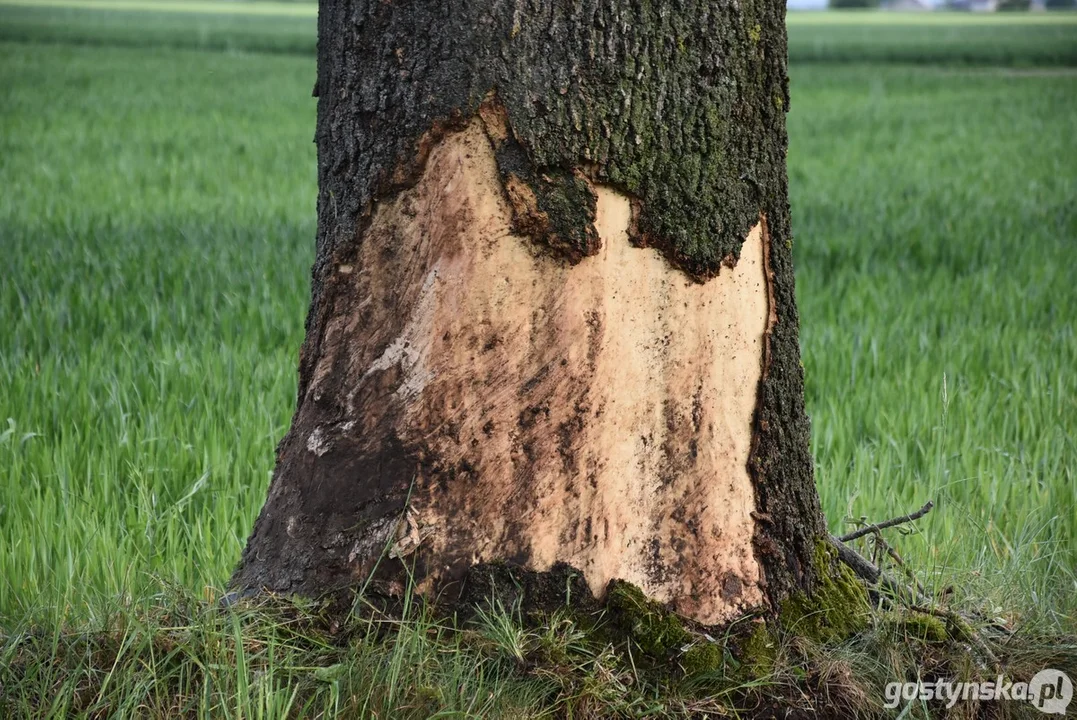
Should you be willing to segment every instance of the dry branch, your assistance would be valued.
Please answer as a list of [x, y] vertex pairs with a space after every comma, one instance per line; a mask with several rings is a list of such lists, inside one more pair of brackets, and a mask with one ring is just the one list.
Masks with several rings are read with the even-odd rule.
[[915, 521], [928, 513], [934, 506], [933, 501], [929, 501], [918, 510], [912, 513], [885, 521], [880, 523], [868, 525], [838, 538], [840, 542], [846, 543], [872, 533], [878, 533], [880, 530]]
[[[915, 512], [880, 523], [868, 525], [843, 536], [829, 535], [831, 542], [837, 550], [839, 559], [870, 585], [878, 585], [893, 601], [902, 603], [908, 610], [933, 615], [947, 620], [956, 633], [968, 641], [991, 667], [999, 667], [998, 659], [967, 618], [953, 610], [932, 607], [924, 588], [894, 548], [882, 538], [881, 530], [914, 521], [926, 515], [935, 505], [930, 501]], [[874, 533], [877, 550], [881, 548], [903, 572], [912, 584], [907, 585], [850, 547], [845, 543]]]

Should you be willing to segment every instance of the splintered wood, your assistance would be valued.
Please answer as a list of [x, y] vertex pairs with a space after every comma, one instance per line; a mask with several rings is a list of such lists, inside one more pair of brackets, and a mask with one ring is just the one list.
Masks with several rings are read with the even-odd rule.
[[317, 395], [327, 383], [348, 388], [342, 412], [347, 421], [316, 428], [307, 445], [311, 453], [325, 452], [338, 439], [370, 448], [394, 442], [418, 459], [406, 519], [374, 523], [348, 554], [360, 576], [386, 546], [422, 559], [425, 589], [451, 579], [472, 563], [513, 560], [540, 571], [561, 560], [579, 568], [599, 596], [610, 579], [623, 578], [696, 620], [715, 624], [764, 601], [753, 547], [755, 496], [748, 469], [754, 411], [770, 317], [762, 222], [750, 231], [736, 265], [705, 284], [694, 282], [654, 250], [630, 245], [631, 201], [611, 188], [596, 186], [600, 252], [571, 266], [510, 231], [512, 209], [499, 178], [489, 139], [478, 121], [433, 147], [419, 183], [377, 208], [354, 263], [341, 266], [353, 305], [330, 322], [309, 393]]

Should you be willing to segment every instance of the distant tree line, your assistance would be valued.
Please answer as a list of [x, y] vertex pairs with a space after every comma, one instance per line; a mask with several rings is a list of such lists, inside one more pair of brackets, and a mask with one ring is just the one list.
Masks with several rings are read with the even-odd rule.
[[878, 8], [880, 4], [879, 0], [829, 0], [829, 7], [832, 9], [851, 9]]

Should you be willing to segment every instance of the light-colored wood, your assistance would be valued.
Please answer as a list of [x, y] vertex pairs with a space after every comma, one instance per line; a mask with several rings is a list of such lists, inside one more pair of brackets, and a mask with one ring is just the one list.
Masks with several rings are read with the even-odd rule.
[[357, 286], [358, 310], [332, 318], [309, 392], [318, 395], [322, 378], [339, 378], [343, 362], [349, 387], [344, 410], [349, 421], [315, 429], [305, 445], [314, 456], [328, 451], [342, 433], [376, 444], [393, 435], [408, 447], [420, 447], [436, 474], [419, 468], [406, 515], [370, 526], [348, 554], [360, 576], [387, 545], [397, 557], [421, 553], [429, 572], [423, 587], [432, 587], [453, 564], [515, 559], [541, 571], [560, 560], [579, 567], [598, 596], [612, 578], [626, 579], [684, 614], [707, 623], [718, 623], [764, 601], [753, 547], [755, 496], [747, 467], [752, 441], [752, 421], [771, 316], [762, 222], [749, 233], [737, 264], [707, 283], [693, 282], [653, 249], [632, 247], [627, 239], [632, 207], [627, 196], [597, 185], [597, 227], [601, 252], [570, 266], [510, 231], [511, 211], [483, 125], [475, 120], [465, 130], [448, 135], [432, 151], [420, 182], [376, 209], [356, 262], [336, 268]]

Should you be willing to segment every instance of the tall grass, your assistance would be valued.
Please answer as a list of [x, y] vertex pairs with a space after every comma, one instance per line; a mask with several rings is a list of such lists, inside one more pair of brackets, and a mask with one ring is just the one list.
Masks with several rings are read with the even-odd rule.
[[1073, 616], [1077, 549], [1077, 339], [1071, 313], [1077, 302], [1071, 258], [1077, 234], [1077, 139], [1067, 130], [1077, 78], [850, 67], [794, 71], [790, 175], [803, 345], [820, 490], [832, 523], [844, 515], [880, 517], [934, 498], [941, 506], [922, 523], [925, 532], [912, 542], [915, 556], [952, 583], [956, 572], [968, 587], [972, 570], [1021, 591], [1030, 612], [1054, 607], [1043, 600], [1045, 593], [1060, 603], [1059, 612]]
[[301, 334], [314, 229], [313, 103], [308, 94], [313, 63], [266, 56], [100, 50], [14, 45], [0, 47], [2, 134], [0, 138], [0, 240], [6, 267], [0, 277], [0, 470], [0, 615], [45, 605], [78, 606], [94, 594], [140, 596], [156, 574], [194, 589], [226, 577], [262, 499], [272, 464], [272, 449], [285, 430], [294, 396], [296, 351]]
[[[554, 681], [518, 677], [511, 671], [514, 661], [489, 634], [486, 620], [466, 627], [463, 631], [434, 618], [426, 606], [405, 607], [403, 617], [393, 620], [372, 616], [332, 627], [312, 606], [260, 605], [224, 610], [175, 589], [155, 595], [137, 611], [117, 607], [110, 616], [77, 631], [53, 627], [30, 627], [0, 641], [0, 713], [8, 717], [195, 718], [250, 719], [304, 717], [422, 718], [434, 716], [472, 718], [532, 718], [551, 715], [558, 687]], [[378, 639], [391, 631], [391, 645]], [[581, 655], [584, 665], [596, 661]]]
[[[312, 4], [298, 3], [290, 6], [301, 12], [279, 13], [281, 3], [204, 2], [174, 4], [191, 9], [184, 11], [161, 12], [152, 9], [153, 3], [121, 3], [118, 9], [105, 11], [77, 3], [55, 6], [32, 4], [11, 5], [0, 3], [0, 40], [107, 46], [259, 52], [313, 56], [316, 48], [316, 10]], [[208, 6], [233, 13], [206, 12]], [[266, 12], [248, 12], [253, 8], [261, 8], [267, 5]]]
[[1067, 12], [1037, 13], [1008, 13], [975, 15], [953, 12], [914, 13], [894, 12], [855, 12], [795, 12], [788, 15], [789, 58], [794, 63], [824, 62], [834, 63], [895, 62], [922, 65], [967, 65], [1019, 67], [1077, 66], [1077, 13]]

